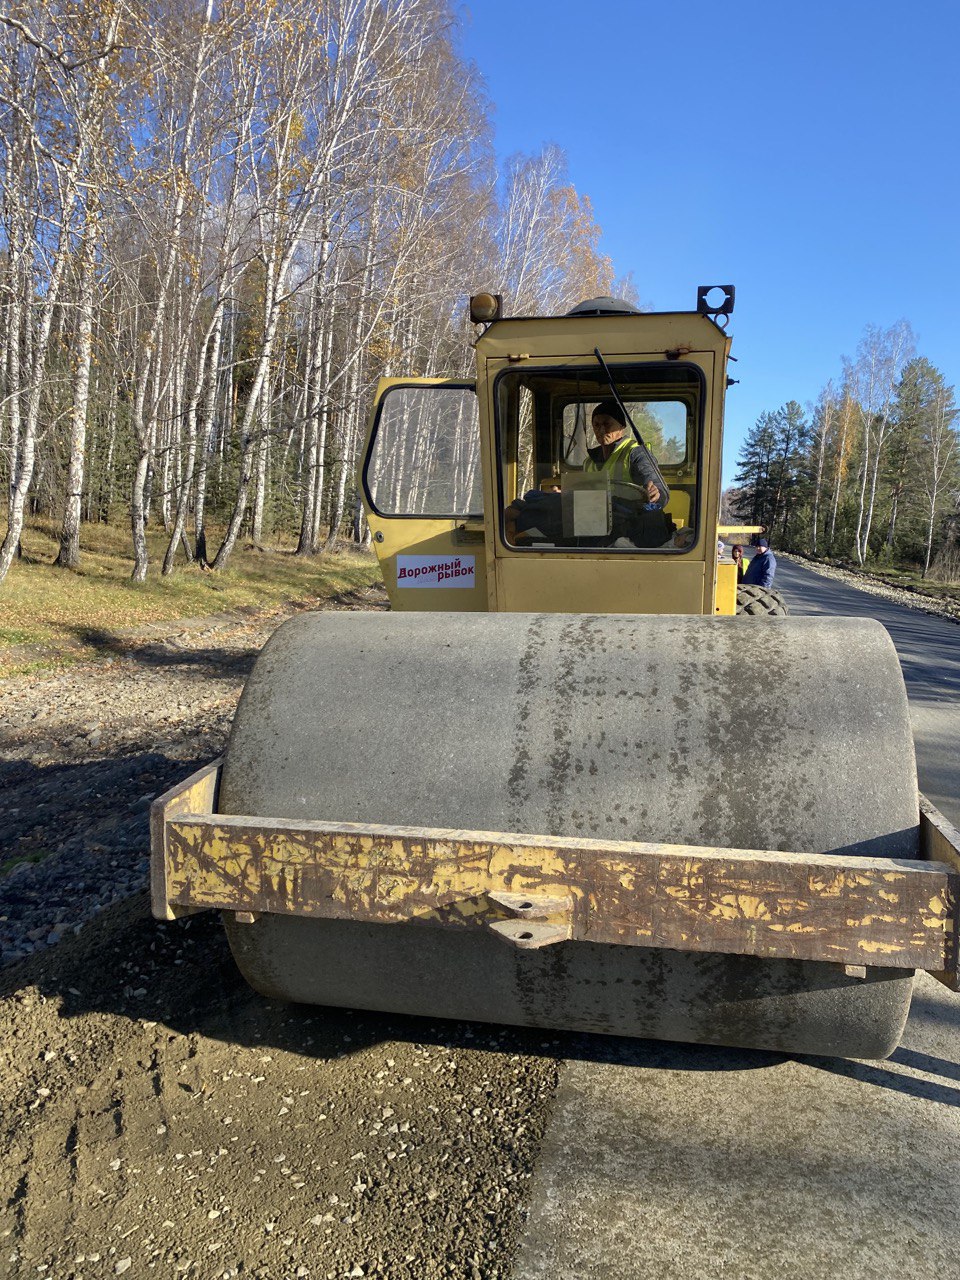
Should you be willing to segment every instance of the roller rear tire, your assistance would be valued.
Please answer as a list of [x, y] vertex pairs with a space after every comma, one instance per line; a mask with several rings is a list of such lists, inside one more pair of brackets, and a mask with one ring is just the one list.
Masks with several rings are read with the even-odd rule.
[[773, 589], [751, 584], [740, 584], [737, 589], [737, 615], [756, 617], [764, 617], [785, 616], [788, 612], [787, 606], [781, 595]]

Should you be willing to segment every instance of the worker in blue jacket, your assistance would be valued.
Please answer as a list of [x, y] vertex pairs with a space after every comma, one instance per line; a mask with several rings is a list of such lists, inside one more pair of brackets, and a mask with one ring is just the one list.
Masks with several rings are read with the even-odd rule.
[[757, 539], [757, 552], [751, 560], [746, 570], [743, 580], [744, 584], [750, 584], [768, 588], [772, 586], [776, 569], [776, 559], [769, 547], [769, 543], [766, 535], [760, 535]]

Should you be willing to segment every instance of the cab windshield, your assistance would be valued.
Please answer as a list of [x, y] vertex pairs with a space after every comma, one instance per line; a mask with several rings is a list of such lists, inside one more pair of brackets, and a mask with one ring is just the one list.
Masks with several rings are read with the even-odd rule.
[[598, 365], [504, 371], [494, 389], [503, 540], [513, 549], [598, 550], [622, 553], [682, 553], [695, 545], [701, 425], [702, 375], [693, 365], [649, 364], [611, 365], [619, 396], [619, 404]]

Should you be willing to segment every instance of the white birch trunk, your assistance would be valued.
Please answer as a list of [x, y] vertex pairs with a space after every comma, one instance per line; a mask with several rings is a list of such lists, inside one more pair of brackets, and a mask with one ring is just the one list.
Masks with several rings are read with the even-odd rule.
[[61, 567], [73, 569], [80, 564], [80, 528], [92, 356], [97, 223], [93, 218], [88, 224], [82, 248], [78, 316], [76, 364], [70, 420], [70, 448], [59, 552], [55, 563]]

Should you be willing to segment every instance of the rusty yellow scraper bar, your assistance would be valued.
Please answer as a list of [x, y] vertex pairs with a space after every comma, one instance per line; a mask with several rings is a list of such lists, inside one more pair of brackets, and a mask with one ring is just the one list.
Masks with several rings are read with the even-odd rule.
[[[960, 831], [922, 794], [920, 800], [920, 854], [923, 859], [944, 864], [954, 872], [956, 877], [960, 877]], [[956, 948], [959, 944], [955, 939], [952, 966], [939, 971], [933, 970], [933, 976], [954, 991], [960, 990], [960, 976], [958, 972], [958, 957]]]
[[194, 913], [203, 908], [187, 906], [173, 906], [168, 875], [167, 850], [167, 825], [175, 816], [189, 814], [212, 815], [216, 809], [222, 758], [217, 758], [153, 801], [150, 812], [151, 854], [151, 900], [153, 914], [160, 919], [171, 919]]
[[385, 923], [418, 922], [463, 927], [483, 925], [518, 946], [534, 947], [571, 940], [929, 970], [956, 975], [960, 854], [945, 826], [926, 838], [938, 861], [864, 858], [501, 833], [284, 820], [213, 814], [218, 765], [212, 765], [154, 803], [154, 913], [163, 918], [212, 907], [253, 916], [262, 912]]

